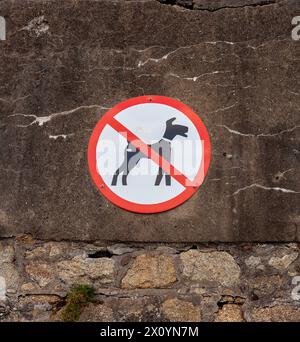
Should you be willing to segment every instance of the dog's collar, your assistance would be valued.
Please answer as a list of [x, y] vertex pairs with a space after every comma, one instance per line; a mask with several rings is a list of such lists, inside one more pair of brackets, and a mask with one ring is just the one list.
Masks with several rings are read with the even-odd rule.
[[161, 139], [171, 143], [173, 141], [169, 139], [165, 137], [164, 137]]

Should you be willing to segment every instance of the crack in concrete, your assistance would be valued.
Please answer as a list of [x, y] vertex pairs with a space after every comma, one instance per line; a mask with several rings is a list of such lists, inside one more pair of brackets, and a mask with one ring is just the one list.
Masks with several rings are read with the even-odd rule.
[[11, 168], [8, 168], [0, 167], [0, 171], [1, 169], [2, 171], [10, 173], [19, 174], [25, 171], [30, 170], [32, 169], [30, 168], [19, 170], [14, 169], [10, 167]]
[[107, 110], [111, 108], [97, 105], [86, 105], [84, 106], [80, 106], [76, 108], [70, 110], [54, 113], [52, 113], [46, 116], [38, 116], [34, 114], [30, 114], [16, 113], [9, 115], [9, 117], [19, 116], [26, 117], [31, 117], [35, 119], [30, 123], [26, 125], [17, 125], [17, 127], [28, 127], [34, 125], [36, 122], [39, 126], [43, 126], [46, 123], [58, 117], [64, 116], [75, 113], [76, 112], [80, 110], [89, 109], [95, 109]]
[[201, 74], [197, 76], [189, 77], [185, 77], [172, 73], [169, 74], [169, 76], [181, 79], [195, 82], [199, 79], [205, 76], [209, 76], [217, 74], [231, 73], [232, 71], [229, 70], [225, 71], [221, 71], [217, 70], [217, 71], [210, 72]]
[[[195, 44], [177, 47], [176, 49], [172, 50], [165, 54], [161, 57], [156, 58], [150, 57], [143, 61], [141, 60], [138, 61], [137, 68], [140, 68], [150, 62], [156, 63], [160, 63], [162, 61], [166, 60], [171, 56], [177, 52], [181, 50], [189, 49], [199, 47], [203, 45], [204, 44], [210, 45], [214, 45], [223, 44], [233, 46], [239, 44], [246, 44], [244, 47], [249, 49], [256, 50], [261, 48], [276, 41], [277, 42], [289, 41], [290, 40], [286, 38], [282, 39], [277, 39], [283, 36], [281, 35], [280, 35], [266, 41], [265, 42], [258, 45], [251, 45], [249, 42], [252, 40], [246, 41], [248, 40], [242, 41], [225, 41], [221, 40], [211, 41], [206, 41]], [[137, 51], [138, 53], [142, 53], [155, 48], [165, 48], [162, 46], [151, 46], [144, 49], [139, 50], [135, 48], [133, 50]]]
[[18, 31], [31, 31], [35, 33], [37, 37], [38, 37], [43, 34], [47, 33], [50, 27], [48, 25], [44, 15], [41, 15], [43, 16], [33, 18], [29, 23]]
[[207, 114], [217, 113], [219, 112], [223, 112], [235, 107], [236, 106], [237, 106], [239, 102], [237, 101], [231, 105], [223, 107], [217, 108], [217, 109], [213, 111], [207, 112]]
[[59, 138], [63, 138], [63, 140], [67, 139], [69, 137], [74, 136], [74, 133], [69, 133], [71, 134], [65, 134], [53, 135], [49, 135], [49, 139], [57, 140]]
[[284, 171], [279, 171], [277, 174], [281, 176], [281, 177], [286, 179], [285, 176], [285, 174], [289, 172], [294, 171], [294, 168], [289, 168], [291, 169], [288, 169]]
[[[143, 73], [145, 74], [140, 74], [135, 77], [137, 78], [150, 77], [154, 78], [155, 77], [162, 77], [160, 78], [169, 77], [173, 77], [181, 79], [190, 81], [194, 81], [195, 80], [192, 79], [196, 77], [182, 77], [176, 74], [172, 73], [167, 74], [151, 73], [152, 74], [148, 73], [149, 74]], [[221, 87], [225, 88], [227, 87], [236, 88], [236, 85], [232, 84], [211, 83], [207, 82], [203, 82], [202, 84], [201, 82], [201, 86], [212, 87]], [[212, 73], [208, 73], [204, 75], [214, 74]], [[200, 78], [199, 75], [195, 81]], [[232, 93], [235, 91], [233, 90], [229, 92]], [[201, 77], [203, 76], [202, 74]]]
[[[139, 61], [137, 67], [138, 65], [138, 69], [139, 68], [150, 62], [152, 62], [159, 63], [160, 61], [168, 59], [169, 57], [170, 56], [180, 50], [184, 49], [188, 49], [194, 47], [195, 47], [200, 44], [192, 44], [194, 45], [183, 46], [179, 47], [174, 50], [170, 51], [166, 54], [159, 58], [149, 58], [144, 61]], [[146, 51], [146, 49], [145, 50], [141, 50], [141, 52]], [[151, 47], [147, 48], [147, 49], [151, 49], [149, 48]]]
[[252, 188], [257, 188], [265, 190], [277, 191], [285, 193], [289, 193], [298, 194], [300, 193], [299, 191], [291, 190], [292, 189], [287, 189], [279, 187], [269, 187], [261, 185], [262, 184], [253, 183], [253, 184], [240, 188], [233, 193], [232, 196], [236, 196], [237, 195], [241, 192]]
[[235, 5], [228, 5], [216, 7], [215, 8], [211, 7], [195, 7], [196, 4], [195, 4], [193, 0], [183, 2], [176, 0], [156, 0], [163, 5], [176, 6], [186, 9], [186, 10], [201, 11], [215, 12], [226, 9], [235, 9], [246, 8], [263, 7], [272, 5], [276, 4], [277, 0], [267, 0], [256, 3], [248, 3], [248, 4], [233, 6]]
[[225, 125], [217, 125], [217, 127], [221, 127], [224, 128], [230, 133], [246, 137], [256, 138], [263, 137], [271, 137], [278, 136], [283, 134], [292, 132], [300, 128], [300, 125], [297, 125], [291, 128], [286, 129], [279, 132], [273, 133], [262, 133], [258, 134], [248, 133], [243, 133], [236, 130], [232, 129]]
[[12, 105], [20, 101], [22, 101], [28, 98], [29, 96], [30, 98], [30, 95], [26, 95], [26, 96], [19, 97], [15, 99], [9, 98], [11, 99], [1, 98], [0, 97], [0, 102], [6, 103]]

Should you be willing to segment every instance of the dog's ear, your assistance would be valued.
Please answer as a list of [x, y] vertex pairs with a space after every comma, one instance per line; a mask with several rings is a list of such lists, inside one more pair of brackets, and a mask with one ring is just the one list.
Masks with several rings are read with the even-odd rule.
[[176, 120], [176, 117], [174, 117], [166, 121], [167, 126], [170, 125], [172, 125], [173, 121]]

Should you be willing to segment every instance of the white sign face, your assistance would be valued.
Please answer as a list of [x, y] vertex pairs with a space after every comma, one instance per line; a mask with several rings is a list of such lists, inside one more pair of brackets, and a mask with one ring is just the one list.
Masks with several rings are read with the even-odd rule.
[[180, 204], [186, 200], [196, 191], [203, 181], [208, 168], [210, 156], [210, 143], [206, 129], [199, 117], [179, 101], [159, 96], [144, 96], [125, 101], [108, 112], [99, 122], [94, 131], [90, 141], [89, 150], [89, 165], [92, 176], [100, 191], [110, 200], [121, 207], [132, 211], [148, 213], [168, 210]]

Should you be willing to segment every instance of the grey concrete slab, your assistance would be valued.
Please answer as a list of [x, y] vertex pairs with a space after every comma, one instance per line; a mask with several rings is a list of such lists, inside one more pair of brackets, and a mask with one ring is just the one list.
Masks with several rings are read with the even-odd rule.
[[[237, 1], [234, 6], [231, 1], [217, 1], [208, 6], [206, 1], [196, 0], [189, 6], [177, 0], [178, 6], [167, 5], [155, 0], [139, 1], [104, 0], [94, 1], [21, 1], [0, 0], [0, 15], [6, 19], [7, 39], [0, 44], [0, 238], [29, 232], [35, 237], [47, 239], [147, 241], [299, 241], [299, 215], [300, 105], [300, 41], [292, 41], [292, 17], [300, 14], [300, 1]], [[87, 147], [90, 135], [95, 125], [108, 108], [128, 98], [146, 94], [157, 94], [180, 99], [200, 115], [209, 131], [212, 145], [212, 162], [206, 179], [198, 193], [180, 207], [161, 214], [145, 215], [130, 213], [116, 207], [99, 194], [90, 177], [87, 162]]]

